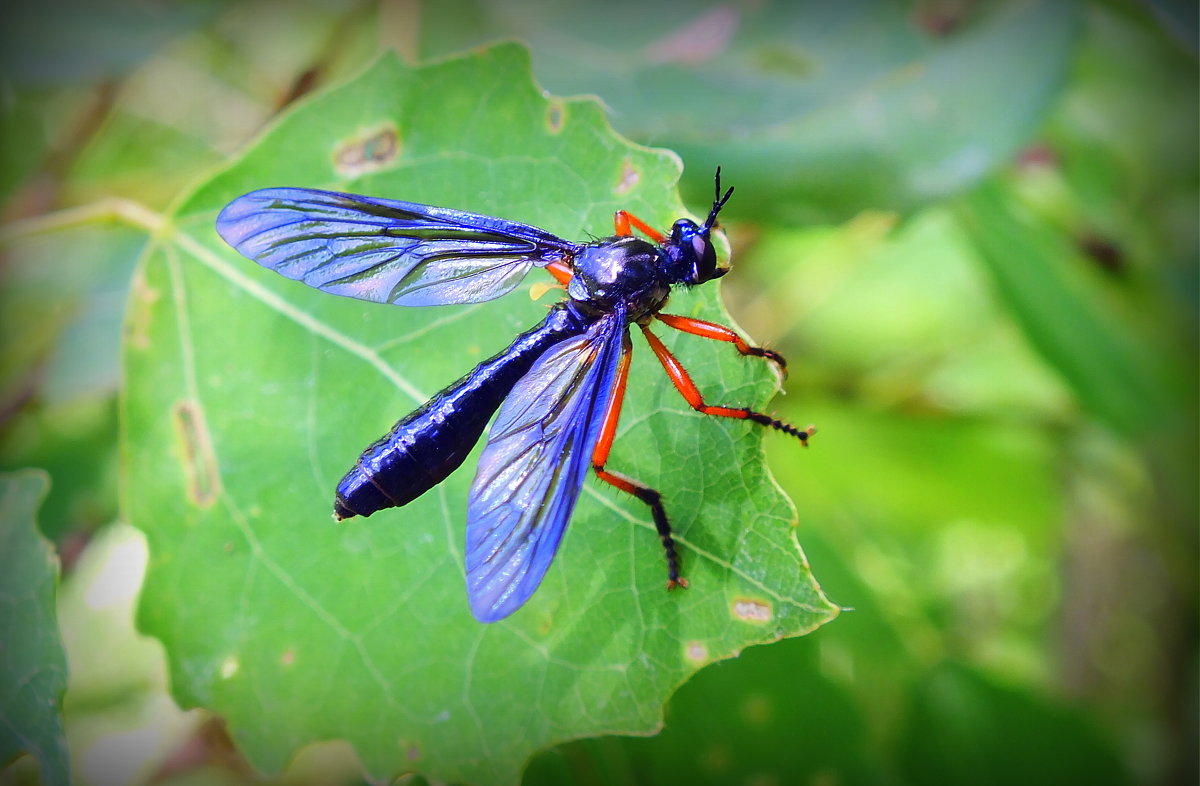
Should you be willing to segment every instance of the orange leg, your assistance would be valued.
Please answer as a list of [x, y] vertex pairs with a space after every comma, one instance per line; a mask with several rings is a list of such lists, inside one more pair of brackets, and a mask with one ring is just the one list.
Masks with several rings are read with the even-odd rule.
[[632, 345], [627, 334], [625, 336], [614, 389], [606, 410], [599, 438], [593, 452], [592, 465], [599, 479], [638, 498], [650, 507], [653, 519], [665, 551], [668, 564], [668, 589], [688, 586], [686, 579], [680, 576], [680, 562], [659, 492], [637, 481], [622, 474], [606, 470], [605, 466], [615, 435], [627, 383], [632, 350]]
[[733, 343], [738, 351], [743, 355], [762, 357], [777, 364], [781, 370], [786, 370], [786, 360], [778, 353], [764, 348], [751, 346], [731, 329], [718, 324], [687, 317], [658, 313], [655, 317], [672, 328], [688, 333], [706, 338]]
[[564, 262], [556, 261], [546, 265], [545, 268], [558, 282], [564, 286], [568, 284], [573, 276], [573, 271], [570, 265]]
[[674, 385], [687, 402], [696, 410], [704, 414], [737, 419], [747, 419], [759, 424], [770, 427], [796, 437], [806, 446], [808, 439], [816, 430], [811, 426], [806, 429], [801, 429], [758, 412], [745, 408], [735, 408], [709, 405], [705, 403], [701, 394], [688, 373], [679, 362], [653, 333], [646, 326], [642, 326], [642, 330], [652, 350], [663, 366]]
[[615, 213], [614, 220], [616, 236], [628, 236], [632, 234], [632, 228], [636, 228], [656, 243], [662, 245], [667, 237], [632, 214], [624, 210], [620, 210]]

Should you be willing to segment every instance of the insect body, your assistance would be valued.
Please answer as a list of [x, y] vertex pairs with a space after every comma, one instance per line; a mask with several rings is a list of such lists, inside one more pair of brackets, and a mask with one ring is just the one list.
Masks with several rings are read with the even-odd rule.
[[606, 466], [625, 390], [632, 349], [628, 328], [636, 323], [682, 396], [704, 414], [750, 420], [807, 441], [813, 429], [802, 430], [750, 409], [708, 405], [682, 366], [650, 330], [655, 321], [682, 331], [731, 343], [742, 353], [785, 365], [778, 353], [751, 346], [725, 326], [661, 312], [674, 285], [697, 285], [722, 276], [710, 236], [718, 214], [734, 189], [721, 194], [718, 168], [714, 204], [703, 225], [681, 217], [665, 236], [625, 211], [617, 212], [615, 236], [588, 243], [569, 242], [537, 228], [493, 217], [425, 205], [308, 189], [274, 188], [253, 192], [230, 202], [217, 219], [217, 232], [243, 255], [286, 276], [331, 293], [399, 305], [461, 304], [489, 300], [513, 290], [533, 266], [544, 268], [566, 287], [567, 298], [551, 308], [544, 320], [402, 420], [366, 450], [338, 485], [333, 509], [338, 520], [409, 503], [442, 481], [463, 462], [498, 409], [469, 495], [465, 558], [470, 606], [477, 619], [488, 623], [504, 618], [522, 606], [538, 587], [559, 545], [590, 466], [602, 480], [641, 499], [649, 506], [668, 559], [668, 587], [687, 587], [659, 492]]

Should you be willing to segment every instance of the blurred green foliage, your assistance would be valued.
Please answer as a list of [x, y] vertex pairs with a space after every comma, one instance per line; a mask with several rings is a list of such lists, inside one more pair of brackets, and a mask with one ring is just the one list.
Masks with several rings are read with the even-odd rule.
[[36, 469], [17, 473], [0, 473], [0, 614], [3, 648], [0, 652], [0, 760], [8, 761], [29, 752], [37, 762], [44, 782], [53, 786], [65, 786], [69, 783], [67, 758], [60, 711], [67, 680], [65, 657], [56, 617], [55, 600], [59, 566], [53, 547], [37, 529], [36, 511], [49, 486], [44, 473]]
[[[530, 44], [536, 76], [550, 91], [595, 93], [614, 109], [613, 125], [642, 142], [685, 152], [684, 197], [700, 209], [714, 162], [739, 189], [728, 223], [735, 271], [721, 281], [724, 298], [744, 330], [790, 357], [791, 374], [775, 412], [821, 429], [809, 452], [767, 439], [772, 469], [801, 512], [797, 536], [828, 595], [853, 610], [811, 636], [757, 648], [699, 673], [669, 703], [664, 733], [648, 739], [605, 737], [565, 744], [533, 759], [527, 782], [646, 783], [676, 775], [693, 782], [1196, 782], [1197, 560], [1198, 95], [1195, 11], [1170, 2], [996, 3], [919, 0], [903, 7], [882, 3], [639, 4], [592, 16], [570, 5], [511, 0], [503, 3], [189, 3], [179, 18], [130, 20], [130, 14], [48, 16], [4, 6], [5, 41], [52, 42], [70, 67], [6, 55], [0, 119], [0, 195], [3, 205], [0, 468], [44, 467], [53, 481], [38, 522], [57, 543], [65, 565], [59, 613], [70, 670], [64, 726], [77, 778], [90, 783], [119, 764], [131, 783], [248, 782], [254, 777], [212, 719], [175, 709], [165, 692], [160, 654], [132, 631], [130, 601], [97, 602], [116, 577], [139, 578], [145, 546], [118, 525], [115, 399], [120, 390], [118, 307], [154, 216], [310, 89], [345, 81], [388, 46], [415, 60], [503, 36]], [[306, 749], [280, 782], [354, 782], [354, 755], [335, 744]]]

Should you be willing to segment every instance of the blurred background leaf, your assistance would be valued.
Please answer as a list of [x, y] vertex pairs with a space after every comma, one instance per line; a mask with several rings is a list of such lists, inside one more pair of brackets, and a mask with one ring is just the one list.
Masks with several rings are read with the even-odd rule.
[[687, 163], [685, 196], [700, 204], [710, 190], [705, 174], [719, 165], [736, 174], [745, 192], [729, 214], [785, 221], [844, 219], [870, 204], [908, 211], [968, 188], [1013, 155], [1035, 130], [1066, 78], [1080, 13], [1076, 2], [921, 3], [785, 1], [754, 3], [654, 2], [626, 12], [584, 1], [492, 0], [477, 3], [468, 25], [456, 4], [432, 4], [422, 16], [422, 55], [437, 55], [506, 33], [527, 42], [534, 51], [535, 72], [555, 94], [595, 93], [611, 108], [614, 126], [632, 138], [674, 149]]
[[[59, 544], [69, 584], [78, 565], [109, 564], [109, 522], [115, 515], [115, 355], [119, 333], [105, 304], [127, 288], [134, 258], [161, 217], [107, 206], [89, 226], [52, 218], [32, 237], [25, 219], [115, 196], [161, 211], [296, 99], [356, 74], [384, 46], [415, 60], [447, 56], [465, 46], [512, 37], [530, 46], [536, 79], [552, 93], [598, 95], [623, 134], [684, 153], [684, 202], [702, 210], [717, 162], [738, 190], [726, 226], [735, 249], [721, 294], [742, 327], [792, 360], [785, 395], [771, 406], [783, 417], [821, 427], [813, 448], [797, 458], [789, 445], [766, 441], [773, 471], [802, 511], [797, 536], [830, 597], [853, 610], [811, 637], [759, 649], [700, 673], [678, 692], [661, 735], [640, 741], [608, 736], [564, 745], [534, 759], [530, 782], [641, 783], [678, 770], [701, 782], [735, 778], [903, 783], [1070, 774], [1106, 782], [1195, 783], [1197, 724], [1197, 325], [1199, 321], [1197, 6], [1167, 1], [974, 3], [951, 0], [851, 4], [710, 2], [633, 4], [284, 2], [156, 8], [129, 3], [96, 25], [97, 40], [57, 31], [54, 6], [4, 6], [7, 73], [0, 85], [0, 189], [4, 220], [1, 467], [45, 466], [55, 479], [40, 522]], [[123, 761], [128, 782], [246, 782], [253, 778], [219, 720], [174, 709], [160, 679], [142, 679], [118, 717], [74, 696], [106, 695], [95, 670], [69, 685], [65, 722], [78, 777], [91, 784]], [[314, 746], [280, 777], [281, 782], [356, 782], [359, 763], [343, 746]], [[7, 54], [36, 47], [62, 53], [67, 60], [42, 74]], [[1021, 762], [992, 731], [1039, 732]], [[107, 22], [128, 26], [129, 56], [108, 46]], [[61, 624], [85, 631], [96, 609], [82, 602]], [[111, 651], [140, 646], [129, 626]], [[130, 674], [152, 669], [133, 656]]]
[[22, 754], [30, 754], [36, 761], [42, 782], [51, 786], [65, 786], [70, 782], [66, 743], [63, 736], [61, 712], [63, 694], [67, 683], [66, 664], [55, 611], [55, 598], [59, 564], [52, 545], [39, 534], [36, 522], [37, 507], [47, 490], [46, 474], [32, 470], [0, 475], [0, 763], [6, 764]]

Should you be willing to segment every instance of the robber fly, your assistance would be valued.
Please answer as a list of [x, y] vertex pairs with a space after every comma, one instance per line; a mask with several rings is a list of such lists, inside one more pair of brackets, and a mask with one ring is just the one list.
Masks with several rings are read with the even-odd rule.
[[750, 409], [707, 404], [686, 370], [650, 329], [653, 323], [732, 344], [740, 354], [761, 357], [785, 368], [784, 358], [773, 351], [749, 345], [729, 327], [663, 312], [673, 285], [693, 286], [724, 276], [710, 238], [718, 215], [734, 190], [721, 193], [719, 168], [713, 205], [703, 224], [680, 217], [665, 235], [626, 211], [616, 212], [614, 236], [587, 242], [568, 241], [535, 227], [495, 217], [415, 203], [301, 188], [268, 188], [238, 197], [222, 211], [215, 226], [225, 241], [254, 262], [320, 290], [367, 301], [413, 306], [474, 303], [494, 299], [515, 289], [532, 268], [543, 268], [566, 289], [567, 298], [551, 307], [545, 319], [397, 423], [391, 431], [367, 448], [337, 486], [333, 511], [339, 520], [409, 503], [438, 484], [463, 463], [498, 408], [469, 496], [465, 556], [469, 601], [474, 616], [485, 623], [500, 620], [522, 607], [540, 584], [558, 548], [590, 465], [599, 479], [647, 503], [667, 556], [668, 588], [687, 586], [659, 491], [607, 467], [628, 378], [631, 356], [630, 325], [637, 325], [677, 389], [694, 409], [709, 415], [748, 420], [790, 434], [806, 444], [814, 429], [800, 429]]

